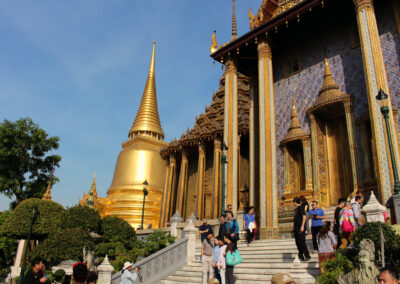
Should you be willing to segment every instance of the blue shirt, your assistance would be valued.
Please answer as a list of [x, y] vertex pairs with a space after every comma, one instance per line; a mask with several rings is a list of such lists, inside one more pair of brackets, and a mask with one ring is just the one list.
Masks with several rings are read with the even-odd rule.
[[[324, 209], [318, 208], [315, 210], [311, 209], [310, 211], [309, 209], [309, 216], [313, 216], [312, 215], [315, 214], [320, 217], [322, 216], [326, 216], [323, 210]], [[321, 219], [316, 219], [313, 217], [312, 218], [312, 227], [317, 226], [323, 226], [323, 220]]]
[[227, 220], [226, 219], [226, 224], [227, 234], [229, 231], [229, 234], [235, 233], [233, 234], [238, 235], [239, 231], [239, 227], [238, 223], [236, 219], [232, 219], [230, 222]]
[[214, 264], [217, 264], [218, 262], [219, 257], [220, 253], [220, 247], [217, 245], [216, 244], [213, 248], [212, 256], [212, 260]]
[[121, 280], [120, 284], [129, 284], [136, 283], [134, 282], [138, 279], [138, 275], [135, 273], [131, 273], [128, 269], [124, 270], [121, 276]]
[[254, 224], [255, 220], [255, 214], [247, 214], [244, 216], [244, 220], [246, 223], [246, 229], [248, 229], [249, 224], [253, 222]]

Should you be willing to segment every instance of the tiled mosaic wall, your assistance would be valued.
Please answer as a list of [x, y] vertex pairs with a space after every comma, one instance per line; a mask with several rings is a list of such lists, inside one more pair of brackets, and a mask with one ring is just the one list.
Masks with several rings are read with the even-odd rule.
[[[282, 194], [283, 188], [283, 154], [279, 144], [287, 132], [290, 122], [292, 96], [294, 96], [299, 117], [303, 130], [309, 132], [309, 120], [305, 112], [315, 101], [322, 84], [324, 69], [324, 56], [328, 58], [333, 77], [339, 86], [340, 90], [355, 96], [354, 108], [356, 120], [368, 110], [368, 106], [361, 51], [359, 45], [356, 47], [352, 46], [351, 31], [357, 31], [355, 18], [337, 25], [332, 29], [314, 33], [308, 40], [302, 40], [301, 35], [295, 36], [290, 38], [292, 49], [288, 48], [289, 44], [285, 43], [285, 48], [279, 48], [273, 53], [276, 126], [277, 160], [279, 198]], [[377, 17], [388, 78], [393, 105], [400, 109], [400, 69], [399, 65], [400, 53], [399, 37], [391, 6], [391, 1], [384, 1], [390, 4], [377, 7]], [[283, 73], [283, 63], [286, 58], [296, 54], [300, 56], [301, 67], [302, 71], [286, 78]], [[356, 42], [360, 41], [356, 37]], [[304, 43], [299, 45], [299, 41]]]

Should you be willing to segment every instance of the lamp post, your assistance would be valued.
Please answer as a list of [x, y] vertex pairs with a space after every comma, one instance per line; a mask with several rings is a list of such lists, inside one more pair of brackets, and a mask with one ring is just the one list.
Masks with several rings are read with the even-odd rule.
[[30, 243], [33, 226], [33, 224], [36, 218], [38, 213], [38, 209], [36, 205], [35, 204], [32, 208], [32, 213], [30, 219], [30, 224], [28, 232], [27, 241], [27, 245], [26, 243], [24, 254], [20, 276], [18, 283], [21, 283], [25, 273], [26, 267], [26, 259], [28, 251], [28, 250], [30, 247]]
[[390, 127], [389, 122], [389, 107], [387, 106], [387, 102], [388, 96], [381, 88], [376, 97], [381, 107], [380, 110], [384, 117], [385, 121], [390, 151], [392, 165], [395, 185], [394, 183], [394, 194], [399, 196], [400, 192], [400, 183], [398, 175], [393, 146]]
[[146, 179], [143, 183], [144, 186], [143, 191], [143, 204], [142, 211], [141, 226], [142, 230], [144, 229], [143, 225], [144, 217], [145, 201], [147, 194], [148, 196], [147, 186], [148, 184]]
[[225, 164], [227, 164], [227, 156], [225, 153], [228, 149], [224, 141], [222, 144], [222, 145], [221, 166], [222, 164], [222, 183], [221, 209], [221, 215], [224, 214], [225, 200], [226, 190], [225, 173]]

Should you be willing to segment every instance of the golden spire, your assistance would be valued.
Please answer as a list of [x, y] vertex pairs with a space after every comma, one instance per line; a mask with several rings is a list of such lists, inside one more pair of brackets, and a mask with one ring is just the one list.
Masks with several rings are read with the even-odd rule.
[[338, 85], [333, 78], [332, 75], [329, 65], [328, 59], [326, 57], [324, 62], [325, 68], [325, 70], [323, 78], [323, 84], [320, 90], [319, 95], [320, 96], [330, 90], [339, 90], [339, 86]]
[[292, 105], [291, 123], [289, 129], [289, 132], [292, 128], [293, 129], [301, 128], [296, 109], [295, 98], [293, 94]]
[[235, 0], [232, 0], [233, 4], [233, 8], [232, 21], [232, 30], [231, 41], [235, 40], [236, 38], [237, 40], [237, 26], [236, 22], [235, 7]]
[[160, 140], [163, 140], [164, 134], [162, 130], [158, 111], [157, 100], [155, 77], [155, 42], [154, 40], [152, 54], [147, 81], [142, 97], [139, 109], [136, 116], [135, 120], [129, 132], [129, 137], [131, 138], [137, 135], [152, 136]]
[[216, 38], [216, 32], [215, 29], [212, 35], [212, 43], [210, 47], [210, 52], [211, 54], [215, 52], [218, 48], [218, 44]]
[[52, 180], [54, 169], [54, 164], [53, 167], [52, 167], [49, 179], [48, 185], [46, 190], [44, 194], [43, 195], [42, 200], [47, 200], [51, 201], [52, 199], [51, 188], [52, 184]]
[[281, 144], [287, 142], [292, 141], [300, 137], [308, 135], [302, 130], [302, 129], [299, 121], [297, 111], [296, 109], [295, 98], [293, 94], [292, 105], [292, 109], [290, 126], [289, 127], [287, 133], [284, 138], [281, 142]]
[[89, 194], [88, 199], [87, 197], [86, 205], [90, 207], [94, 208], [94, 203], [96, 198], [97, 199], [96, 179], [96, 174], [95, 172], [92, 182], [91, 187], [88, 194]]

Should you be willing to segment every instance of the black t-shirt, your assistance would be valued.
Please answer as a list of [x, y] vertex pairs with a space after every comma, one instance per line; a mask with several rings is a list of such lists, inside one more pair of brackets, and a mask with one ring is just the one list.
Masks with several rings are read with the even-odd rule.
[[302, 225], [303, 220], [303, 216], [306, 216], [306, 214], [303, 206], [299, 206], [295, 209], [294, 224], [294, 231], [297, 233], [299, 233]]
[[219, 227], [219, 232], [218, 236], [223, 237], [225, 236], [227, 232], [226, 223], [226, 222], [222, 223], [221, 223]]
[[202, 241], [206, 238], [209, 233], [213, 233], [213, 230], [211, 225], [207, 224], [204, 224], [199, 227], [199, 231], [203, 231], [207, 230], [207, 232], [201, 234], [201, 239]]
[[42, 271], [40, 271], [37, 273], [35, 273], [31, 268], [25, 275], [24, 280], [23, 278], [22, 284], [41, 284], [40, 279], [45, 276], [44, 275]]
[[[301, 206], [302, 208], [303, 206], [303, 210], [306, 212], [307, 212], [311, 209], [310, 208], [308, 201], [306, 201], [302, 203]], [[307, 205], [307, 210], [305, 210], [305, 208]]]
[[335, 210], [334, 216], [335, 220], [335, 225], [338, 224], [339, 224], [340, 218], [340, 213], [342, 209], [341, 207], [337, 207]]

